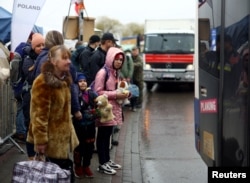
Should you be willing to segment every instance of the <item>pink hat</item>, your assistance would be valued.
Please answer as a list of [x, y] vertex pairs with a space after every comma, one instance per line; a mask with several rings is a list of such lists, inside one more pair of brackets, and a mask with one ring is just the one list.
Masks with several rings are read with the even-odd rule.
[[45, 43], [45, 39], [42, 37], [44, 36], [38, 33], [34, 33], [32, 37], [31, 45], [33, 50], [37, 45], [38, 45], [42, 43], [44, 44]]

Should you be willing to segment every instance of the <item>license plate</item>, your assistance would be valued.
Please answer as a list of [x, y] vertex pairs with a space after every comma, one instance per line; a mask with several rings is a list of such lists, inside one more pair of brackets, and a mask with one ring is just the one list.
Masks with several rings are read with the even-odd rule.
[[173, 74], [163, 74], [163, 76], [161, 77], [166, 78], [175, 78], [175, 75]]

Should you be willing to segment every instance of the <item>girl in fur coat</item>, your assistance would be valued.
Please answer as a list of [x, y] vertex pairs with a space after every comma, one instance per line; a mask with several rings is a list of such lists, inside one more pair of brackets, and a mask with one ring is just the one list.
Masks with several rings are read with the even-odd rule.
[[[31, 92], [30, 115], [30, 122], [27, 139], [28, 143], [34, 144], [36, 153], [43, 154], [52, 162], [58, 164], [61, 168], [70, 170], [73, 175], [73, 163], [69, 158], [69, 152], [72, 152], [79, 143], [78, 139], [75, 132], [71, 116], [71, 100], [70, 87], [72, 80], [70, 73], [70, 52], [65, 46], [59, 45], [51, 48], [48, 54], [48, 60], [43, 65], [41, 74], [34, 80]], [[72, 183], [75, 177], [71, 176]]]

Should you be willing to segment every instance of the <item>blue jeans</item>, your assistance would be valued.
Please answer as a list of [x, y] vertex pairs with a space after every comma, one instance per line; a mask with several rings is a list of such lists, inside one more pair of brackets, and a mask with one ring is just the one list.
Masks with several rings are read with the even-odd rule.
[[17, 106], [16, 121], [16, 133], [19, 134], [26, 134], [26, 127], [24, 123], [24, 118], [22, 106], [22, 100], [17, 100]]

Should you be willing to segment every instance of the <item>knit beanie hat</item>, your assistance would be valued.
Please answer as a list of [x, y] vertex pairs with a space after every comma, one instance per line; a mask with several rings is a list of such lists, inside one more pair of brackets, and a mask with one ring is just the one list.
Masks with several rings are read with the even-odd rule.
[[34, 33], [32, 37], [31, 45], [33, 50], [37, 45], [38, 45], [42, 43], [44, 44], [45, 42], [45, 40], [42, 35], [38, 33]]
[[89, 39], [89, 43], [92, 44], [93, 43], [100, 42], [100, 37], [97, 35], [92, 35]]
[[77, 80], [78, 81], [82, 80], [86, 80], [86, 78], [84, 74], [82, 73], [78, 73]]

